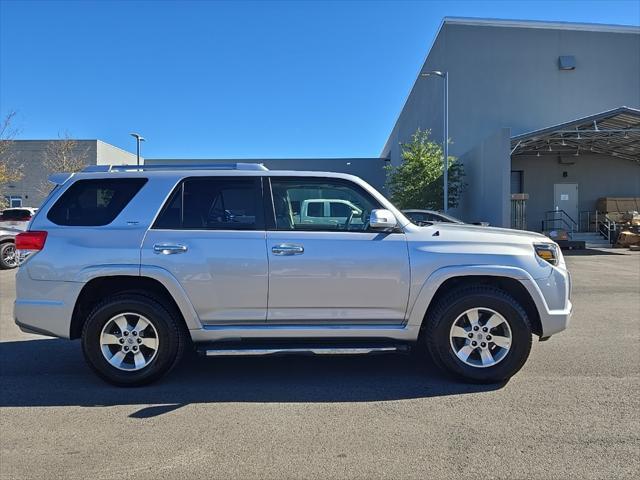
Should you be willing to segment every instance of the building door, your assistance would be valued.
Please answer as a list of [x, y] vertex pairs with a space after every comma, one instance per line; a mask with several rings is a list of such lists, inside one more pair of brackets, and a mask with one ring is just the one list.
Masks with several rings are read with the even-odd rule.
[[563, 210], [571, 219], [575, 224], [578, 220], [578, 184], [573, 184], [563, 183], [554, 185], [554, 210]]

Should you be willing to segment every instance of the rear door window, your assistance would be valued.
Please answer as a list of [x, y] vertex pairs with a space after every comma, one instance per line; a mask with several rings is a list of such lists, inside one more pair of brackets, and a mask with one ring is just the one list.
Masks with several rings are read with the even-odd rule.
[[147, 181], [145, 178], [121, 178], [112, 179], [78, 180], [65, 191], [48, 212], [47, 218], [52, 222], [58, 225], [73, 226], [102, 226], [111, 223], [121, 212]]
[[184, 180], [175, 190], [158, 217], [153, 228], [160, 229], [232, 230], [255, 230], [264, 229], [262, 200], [261, 179], [254, 177], [195, 177]]

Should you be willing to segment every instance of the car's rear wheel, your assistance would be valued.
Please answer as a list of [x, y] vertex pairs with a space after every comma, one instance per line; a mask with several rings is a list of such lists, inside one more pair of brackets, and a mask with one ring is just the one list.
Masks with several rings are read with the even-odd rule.
[[480, 383], [493, 383], [506, 380], [519, 371], [526, 361], [530, 352], [532, 339], [532, 331], [525, 311], [519, 303], [506, 292], [491, 286], [478, 285], [459, 289], [442, 298], [428, 316], [423, 337], [430, 355], [436, 364], [450, 373], [471, 382]]
[[139, 294], [122, 294], [107, 299], [94, 308], [83, 327], [82, 338], [83, 352], [88, 363], [99, 376], [111, 383], [121, 386], [137, 386], [149, 383], [164, 375], [177, 364], [182, 354], [186, 340], [184, 330], [172, 312], [154, 299]]
[[18, 264], [17, 259], [15, 244], [12, 242], [6, 242], [0, 245], [0, 269], [11, 269], [17, 267]]

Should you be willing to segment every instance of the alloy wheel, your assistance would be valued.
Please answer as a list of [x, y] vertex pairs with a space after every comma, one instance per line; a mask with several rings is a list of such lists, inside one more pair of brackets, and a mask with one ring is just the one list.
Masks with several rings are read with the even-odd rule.
[[7, 267], [12, 268], [16, 267], [18, 263], [16, 249], [14, 243], [6, 246], [2, 252], [2, 261]]
[[149, 365], [156, 356], [159, 345], [158, 333], [152, 322], [147, 318], [139, 314], [130, 312], [116, 315], [107, 321], [100, 335], [100, 345], [103, 356], [112, 366], [118, 369], [128, 371], [138, 371]]
[[456, 318], [450, 330], [450, 344], [458, 359], [469, 366], [477, 368], [485, 368], [494, 366], [504, 359], [510, 350], [512, 343], [512, 333], [508, 322], [503, 316], [494, 310], [487, 308], [479, 307], [467, 310]]

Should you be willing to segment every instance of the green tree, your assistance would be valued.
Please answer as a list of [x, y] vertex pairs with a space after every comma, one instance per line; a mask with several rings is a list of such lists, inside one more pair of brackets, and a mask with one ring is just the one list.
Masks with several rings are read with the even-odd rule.
[[[399, 166], [387, 166], [387, 187], [393, 201], [396, 206], [403, 209], [413, 208], [443, 210], [443, 154], [441, 145], [430, 140], [430, 131], [418, 129], [413, 135], [411, 142], [401, 144], [401, 154], [403, 161]], [[464, 175], [463, 166], [453, 157], [449, 156], [448, 167], [448, 207], [452, 208], [458, 206], [461, 194], [464, 187], [463, 179]]]

